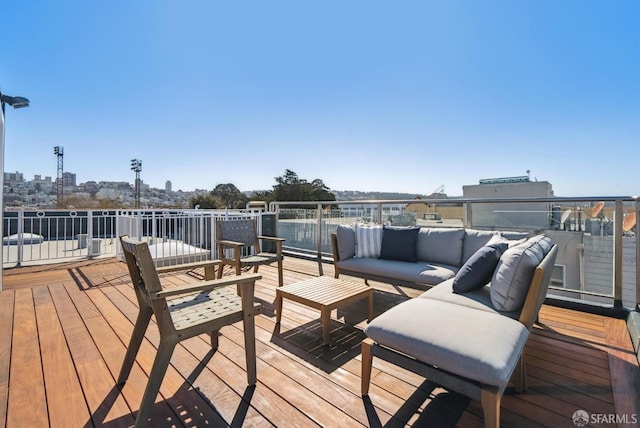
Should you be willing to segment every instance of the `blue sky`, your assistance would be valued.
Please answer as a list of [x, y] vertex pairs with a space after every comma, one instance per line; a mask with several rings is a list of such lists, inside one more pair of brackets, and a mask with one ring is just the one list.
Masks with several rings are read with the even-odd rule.
[[64, 170], [76, 173], [79, 182], [109, 180], [134, 182], [129, 159], [142, 159], [142, 180], [156, 188], [171, 180], [174, 190], [210, 189], [221, 183], [232, 183], [242, 190], [270, 189], [287, 168], [310, 181], [319, 177], [330, 189], [430, 193], [442, 184], [449, 195], [461, 195], [464, 184], [476, 184], [480, 178], [526, 175], [551, 182], [557, 196], [640, 195], [640, 5], [639, 1], [512, 1], [238, 1], [24, 1], [0, 0], [3, 33], [0, 39], [0, 90], [7, 94], [26, 96], [32, 101], [29, 109], [6, 111], [5, 171], [56, 176], [55, 145], [65, 146]]

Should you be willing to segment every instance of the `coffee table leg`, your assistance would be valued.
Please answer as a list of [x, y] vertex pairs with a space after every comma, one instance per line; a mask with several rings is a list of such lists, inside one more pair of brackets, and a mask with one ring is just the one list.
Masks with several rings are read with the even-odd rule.
[[277, 292], [280, 290], [276, 290], [276, 299], [275, 303], [276, 317], [276, 324], [279, 324], [281, 320], [283, 301], [283, 299], [281, 293]]
[[370, 293], [369, 291], [367, 299], [368, 303], [368, 322], [371, 322], [373, 318], [373, 290], [370, 290]]
[[321, 311], [322, 331], [323, 337], [323, 341], [324, 345], [329, 343], [330, 331], [330, 321], [331, 309], [327, 308], [322, 308]]

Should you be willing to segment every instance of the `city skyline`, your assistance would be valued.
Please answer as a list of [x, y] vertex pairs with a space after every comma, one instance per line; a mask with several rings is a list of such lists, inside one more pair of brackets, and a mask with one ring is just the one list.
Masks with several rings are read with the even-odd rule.
[[483, 178], [527, 175], [552, 184], [558, 196], [640, 195], [638, 160], [640, 156], [640, 57], [637, 52], [640, 36], [635, 20], [640, 16], [640, 3], [633, 1], [508, 2], [503, 0], [438, 2], [409, 1], [393, 5], [378, 1], [328, 2], [307, 5], [289, 1], [251, 2], [241, 5], [204, 1], [188, 2], [154, 1], [95, 3], [64, 0], [57, 2], [6, 2], [2, 5], [4, 37], [0, 39], [3, 60], [0, 69], [0, 91], [30, 98], [29, 109], [6, 111], [4, 171], [56, 177], [55, 145], [65, 147], [65, 170], [76, 172], [79, 181], [134, 181], [130, 159], [143, 159], [141, 178], [153, 188], [162, 188], [168, 179], [176, 190], [213, 189], [217, 184], [232, 183], [242, 191], [269, 189], [287, 168], [306, 180], [321, 179], [331, 189], [428, 194], [442, 185], [449, 195], [462, 195], [462, 186]]

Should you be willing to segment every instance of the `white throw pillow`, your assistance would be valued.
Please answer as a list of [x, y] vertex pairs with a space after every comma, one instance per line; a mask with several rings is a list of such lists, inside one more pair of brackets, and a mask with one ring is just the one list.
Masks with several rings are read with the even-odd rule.
[[380, 225], [371, 225], [355, 224], [356, 240], [356, 251], [354, 257], [361, 258], [367, 257], [374, 258], [378, 258], [381, 251], [382, 235], [383, 227]]

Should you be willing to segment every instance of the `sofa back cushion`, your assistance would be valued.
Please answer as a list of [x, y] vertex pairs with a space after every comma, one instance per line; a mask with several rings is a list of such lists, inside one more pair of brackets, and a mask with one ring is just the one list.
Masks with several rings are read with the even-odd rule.
[[382, 225], [373, 225], [355, 224], [355, 258], [378, 258], [380, 254], [382, 241]]
[[553, 245], [552, 241], [544, 235], [537, 235], [518, 245], [511, 247], [504, 252], [499, 261], [492, 278], [490, 294], [492, 303], [495, 309], [501, 311], [516, 311], [521, 309], [527, 294], [535, 269], [549, 251]]
[[458, 267], [462, 265], [462, 256], [463, 242], [465, 233], [464, 229], [446, 228], [421, 228], [418, 234], [416, 253], [418, 260], [449, 265]]
[[463, 244], [463, 248], [462, 263], [465, 263], [467, 261], [495, 235], [499, 234], [499, 232], [493, 231], [484, 231], [472, 229], [465, 229], [465, 234]]
[[336, 235], [338, 246], [338, 256], [340, 261], [342, 261], [351, 258], [355, 255], [356, 239], [354, 226], [350, 225], [339, 225], [336, 230]]

